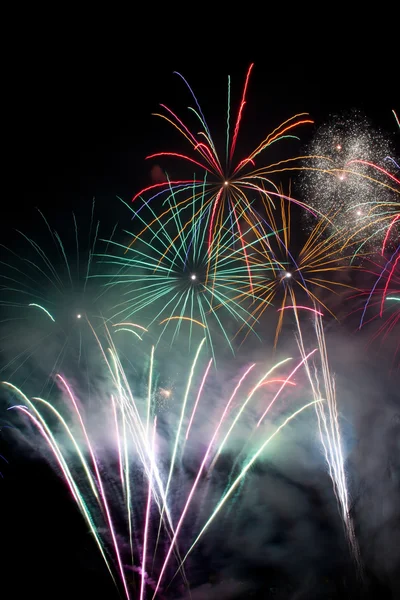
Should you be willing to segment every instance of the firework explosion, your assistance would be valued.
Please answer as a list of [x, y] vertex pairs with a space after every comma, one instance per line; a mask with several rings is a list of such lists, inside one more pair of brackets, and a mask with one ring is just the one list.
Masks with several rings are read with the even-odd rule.
[[[251, 279], [249, 275], [249, 267], [242, 255], [242, 248], [252, 255], [254, 243], [243, 241], [249, 230], [248, 225], [240, 238], [236, 240], [236, 249], [233, 243], [229, 217], [221, 227], [219, 244], [208, 251], [205, 242], [205, 233], [211, 213], [204, 208], [204, 193], [196, 200], [198, 189], [196, 184], [193, 188], [193, 202], [179, 209], [176, 205], [160, 216], [155, 215], [150, 206], [147, 212], [133, 213], [139, 221], [145, 224], [144, 230], [135, 237], [135, 242], [126, 247], [112, 240], [109, 244], [110, 250], [121, 250], [120, 254], [106, 254], [99, 257], [102, 262], [117, 268], [117, 272], [106, 285], [110, 288], [119, 290], [120, 301], [113, 309], [112, 319], [130, 320], [138, 315], [147, 328], [160, 331], [158, 338], [170, 334], [171, 343], [178, 338], [190, 341], [195, 334], [206, 335], [211, 350], [218, 335], [233, 349], [231, 339], [233, 335], [226, 330], [227, 320], [252, 331], [257, 321], [246, 309], [252, 297], [250, 281], [261, 277], [260, 273], [266, 274], [267, 265], [261, 264], [257, 272], [257, 265], [251, 266]], [[192, 215], [192, 219], [187, 219], [187, 213]]]
[[[95, 274], [97, 266], [94, 257], [99, 241], [100, 222], [95, 220], [95, 205], [94, 200], [87, 220], [82, 227], [74, 213], [68, 215], [59, 232], [53, 228], [42, 212], [38, 211], [40, 219], [32, 236], [17, 230], [19, 238], [15, 248], [2, 246], [4, 259], [1, 263], [0, 284], [0, 304], [4, 317], [1, 322], [3, 358], [1, 368], [2, 376], [12, 377], [18, 375], [21, 383], [32, 378], [39, 366], [41, 371], [50, 376], [45, 385], [52, 385], [52, 374], [69, 361], [76, 361], [78, 366], [86, 364], [88, 359], [84, 342], [85, 338], [84, 316], [88, 315], [93, 320], [99, 319], [107, 304], [103, 297], [105, 291], [92, 285], [91, 275]], [[111, 232], [111, 240], [116, 227]]]
[[[196, 136], [177, 115], [165, 105], [160, 105], [166, 113], [156, 115], [166, 120], [177, 129], [189, 144], [194, 152], [194, 157], [176, 152], [159, 152], [146, 157], [150, 159], [161, 158], [177, 158], [207, 174], [207, 179], [173, 180], [155, 184], [140, 191], [134, 196], [133, 201], [144, 195], [148, 196], [146, 203], [162, 198], [168, 202], [172, 194], [179, 206], [194, 198], [187, 199], [187, 188], [199, 184], [205, 186], [196, 192], [204, 197], [203, 207], [209, 212], [206, 237], [209, 254], [220, 244], [221, 230], [225, 228], [229, 219], [233, 242], [241, 239], [243, 257], [247, 264], [248, 256], [241, 223], [244, 220], [252, 226], [254, 232], [258, 234], [259, 215], [255, 206], [256, 200], [270, 203], [274, 207], [274, 200], [283, 196], [271, 177], [278, 173], [296, 170], [299, 157], [291, 158], [275, 163], [257, 165], [264, 152], [277, 142], [292, 138], [298, 139], [292, 132], [301, 125], [313, 123], [306, 113], [293, 116], [277, 127], [247, 156], [235, 162], [237, 147], [250, 77], [254, 65], [250, 65], [246, 77], [241, 100], [233, 128], [231, 124], [230, 78], [228, 82], [228, 102], [226, 134], [225, 157], [219, 157], [208, 126], [198, 101], [187, 81], [178, 73], [186, 85], [197, 108], [189, 108], [202, 129]], [[286, 198], [290, 201], [306, 208], [305, 204], [292, 198]], [[248, 267], [250, 289], [252, 286], [251, 271]]]
[[[399, 318], [399, 192], [398, 165], [384, 137], [376, 134], [361, 120], [338, 120], [316, 132], [309, 156], [257, 165], [263, 155], [276, 142], [293, 137], [294, 128], [312, 121], [304, 114], [293, 116], [268, 135], [252, 153], [238, 160], [240, 131], [252, 67], [248, 70], [237, 116], [232, 125], [229, 80], [225, 156], [218, 153], [198, 101], [182, 75], [196, 106], [189, 111], [202, 130], [196, 135], [165, 105], [161, 116], [173, 125], [192, 147], [193, 155], [162, 151], [147, 158], [177, 158], [200, 172], [189, 179], [164, 180], [137, 193], [128, 207], [133, 218], [132, 228], [100, 238], [93, 210], [85, 245], [73, 214], [71, 245], [42, 218], [54, 245], [52, 253], [23, 233], [28, 251], [7, 249], [9, 260], [2, 262], [2, 305], [8, 312], [2, 323], [5, 383], [12, 414], [19, 413], [29, 438], [34, 439], [63, 478], [97, 546], [112, 580], [124, 597], [143, 599], [175, 593], [181, 583], [190, 591], [190, 558], [213, 526], [238, 507], [250, 471], [266, 458], [275, 438], [282, 439], [303, 420], [315, 426], [347, 538], [360, 577], [364, 572], [350, 509], [350, 498], [337, 393], [329, 365], [323, 322], [352, 289], [351, 301], [362, 302], [359, 328], [374, 319], [384, 319], [376, 335], [396, 340]], [[267, 341], [274, 359], [248, 361], [223, 381], [218, 361], [225, 345], [233, 352], [252, 334], [265, 341], [265, 314], [277, 317], [276, 334]], [[296, 200], [271, 178], [302, 169], [304, 200]], [[296, 352], [279, 360], [275, 354], [285, 315], [294, 327]], [[354, 289], [351, 272], [376, 277], [367, 290]], [[36, 365], [49, 374], [34, 396], [27, 388], [37, 384]], [[305, 222], [305, 241], [294, 240], [294, 226]], [[311, 319], [315, 328], [310, 336], [306, 325]]]
[[373, 129], [367, 120], [356, 114], [334, 118], [331, 123], [322, 126], [316, 133], [310, 146], [310, 158], [304, 161], [303, 181], [302, 185], [304, 196], [313, 208], [326, 215], [336, 213], [334, 227], [346, 231], [348, 241], [356, 241], [361, 249], [367, 247], [368, 251], [377, 252], [387, 232], [400, 210], [400, 181], [398, 177], [398, 166], [392, 152], [388, 139], [381, 133]]
[[330, 229], [335, 216], [317, 219], [303, 246], [298, 249], [299, 243], [293, 244], [292, 237], [297, 226], [297, 218], [293, 217], [290, 203], [281, 198], [280, 205], [280, 212], [271, 210], [267, 205], [265, 209], [273, 234], [265, 237], [266, 242], [255, 247], [250, 260], [251, 267], [263, 274], [263, 277], [254, 277], [254, 300], [249, 310], [253, 319], [259, 319], [268, 307], [272, 305], [276, 306], [278, 317], [274, 345], [276, 347], [282, 328], [286, 310], [300, 309], [313, 311], [316, 304], [320, 311], [337, 318], [329, 304], [334, 304], [335, 295], [342, 302], [344, 291], [352, 289], [348, 274], [358, 266], [352, 264], [353, 249], [351, 243], [347, 243], [346, 236]]

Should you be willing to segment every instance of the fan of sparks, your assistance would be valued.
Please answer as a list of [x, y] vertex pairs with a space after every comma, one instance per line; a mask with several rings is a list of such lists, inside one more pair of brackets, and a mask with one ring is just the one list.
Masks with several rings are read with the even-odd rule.
[[[187, 585], [184, 563], [212, 523], [238, 492], [252, 466], [261, 458], [274, 438], [305, 410], [322, 402], [320, 398], [280, 411], [278, 426], [272, 408], [283, 391], [295, 385], [294, 375], [316, 351], [315, 349], [289, 367], [290, 356], [271, 366], [252, 379], [254, 362], [239, 377], [226, 398], [208, 405], [215, 423], [204, 438], [204, 419], [200, 419], [200, 404], [206, 401], [205, 384], [211, 377], [212, 358], [203, 372], [199, 372], [200, 356], [205, 338], [199, 344], [189, 371], [183, 397], [175, 398], [177, 413], [164, 422], [156, 402], [156, 374], [154, 366], [154, 347], [152, 348], [146, 397], [138, 399], [107, 327], [108, 348], [97, 339], [111, 389], [110, 396], [99, 391], [97, 411], [91, 411], [81, 402], [71, 383], [60, 374], [56, 376], [60, 399], [51, 401], [41, 397], [30, 398], [13, 383], [3, 382], [12, 397], [18, 401], [9, 408], [27, 419], [43, 438], [51, 455], [90, 531], [112, 579], [127, 600], [159, 597], [162, 591], [161, 585], [168, 575], [171, 581], [179, 572]], [[214, 465], [249, 405], [262, 398], [262, 412], [256, 429], [267, 424], [267, 431], [261, 432], [242, 466], [234, 464], [219, 502], [212, 498], [200, 513], [192, 500], [202, 492], [207, 495]], [[187, 439], [194, 438], [194, 448], [201, 439], [200, 456], [195, 452], [192, 459], [196, 475], [187, 486], [182, 486], [183, 459], [188, 451]], [[102, 434], [113, 438], [112, 446], [99, 440], [98, 415], [104, 416]], [[201, 527], [196, 524], [195, 510], [202, 521], [207, 516]], [[163, 435], [170, 443], [160, 452]], [[129, 536], [129, 546], [121, 541], [122, 534]], [[184, 521], [192, 523], [182, 536]], [[272, 397], [265, 410], [265, 395]], [[65, 400], [70, 407], [71, 415], [65, 409]]]

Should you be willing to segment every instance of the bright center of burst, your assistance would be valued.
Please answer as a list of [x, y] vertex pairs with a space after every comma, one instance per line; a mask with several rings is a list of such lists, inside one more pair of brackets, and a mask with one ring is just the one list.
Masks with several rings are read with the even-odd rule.
[[193, 274], [190, 276], [191, 280], [194, 280], [192, 281], [196, 280], [196, 276], [197, 275]]
[[224, 181], [224, 185], [227, 186], [229, 185], [229, 182], [228, 181]]
[[286, 272], [284, 276], [286, 278], [291, 278], [292, 276], [293, 275], [289, 272]]
[[77, 314], [77, 319], [81, 319], [81, 314]]

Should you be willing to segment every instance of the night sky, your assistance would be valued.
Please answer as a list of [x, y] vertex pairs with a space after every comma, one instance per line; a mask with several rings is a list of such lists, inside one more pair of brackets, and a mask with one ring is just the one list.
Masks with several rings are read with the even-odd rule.
[[[144, 160], [148, 154], [162, 150], [185, 150], [181, 139], [169, 126], [151, 115], [162, 101], [182, 114], [191, 99], [173, 71], [181, 72], [193, 87], [217, 141], [224, 135], [227, 74], [231, 75], [233, 96], [238, 102], [247, 66], [255, 62], [240, 142], [245, 151], [290, 115], [306, 110], [315, 121], [315, 127], [302, 128], [300, 148], [305, 147], [316, 128], [334, 114], [357, 109], [388, 136], [394, 136], [396, 127], [391, 110], [400, 108], [395, 73], [398, 66], [389, 44], [378, 51], [366, 35], [352, 48], [333, 49], [346, 35], [338, 22], [320, 43], [311, 40], [312, 33], [253, 45], [243, 40], [244, 50], [227, 51], [233, 40], [219, 41], [214, 54], [195, 52], [197, 35], [187, 32], [182, 49], [169, 48], [167, 29], [161, 35], [150, 28], [148, 43], [130, 43], [126, 34], [112, 37], [93, 34], [66, 35], [34, 36], [24, 46], [23, 55], [7, 67], [5, 92], [7, 108], [3, 113], [5, 163], [1, 229], [2, 241], [8, 245], [14, 243], [14, 227], [28, 232], [37, 206], [54, 222], [61, 223], [74, 209], [77, 215], [86, 213], [94, 197], [100, 217], [121, 222], [125, 214], [116, 195], [128, 202], [137, 191], [150, 183], [151, 164]], [[3, 598], [105, 598], [112, 600], [118, 597], [87, 529], [61, 481], [31, 447], [26, 447], [17, 434], [3, 428], [0, 434], [0, 453], [7, 458], [0, 484], [1, 582]], [[316, 598], [379, 597], [390, 598], [395, 586], [393, 574], [369, 572], [370, 589], [359, 591], [348, 561], [340, 561], [344, 542], [330, 543], [340, 526], [325, 514], [325, 504], [311, 485], [293, 484], [314, 508], [322, 547], [326, 541], [326, 568], [319, 569], [315, 592], [296, 592], [296, 584], [285, 580], [280, 569], [245, 560], [237, 578], [258, 582], [253, 590], [220, 598]], [[222, 566], [211, 561], [208, 554], [203, 560], [204, 582], [218, 583]], [[398, 401], [398, 372], [387, 386], [392, 401]], [[167, 172], [179, 175], [179, 165], [172, 162]], [[328, 591], [316, 590], [324, 579]], [[268, 472], [268, 477], [285, 477]], [[284, 517], [280, 527], [285, 530]], [[202, 585], [198, 575], [196, 585]]]

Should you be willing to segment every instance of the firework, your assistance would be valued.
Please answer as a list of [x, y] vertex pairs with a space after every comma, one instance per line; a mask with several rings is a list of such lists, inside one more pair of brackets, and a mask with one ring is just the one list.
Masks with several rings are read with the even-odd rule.
[[357, 293], [351, 296], [350, 300], [356, 303], [356, 307], [349, 313], [359, 315], [358, 329], [372, 327], [374, 322], [377, 326], [370, 339], [369, 346], [379, 339], [382, 345], [395, 339], [392, 367], [399, 366], [400, 344], [399, 340], [400, 326], [400, 307], [398, 303], [400, 299], [400, 246], [394, 252], [384, 257], [379, 256], [369, 259], [363, 267], [363, 280], [374, 282], [367, 285]]
[[[230, 226], [233, 238], [241, 241], [243, 257], [247, 262], [248, 254], [242, 230], [242, 219], [253, 226], [260, 220], [255, 207], [257, 198], [274, 205], [274, 200], [282, 196], [271, 177], [278, 173], [297, 169], [296, 164], [297, 158], [289, 158], [283, 161], [266, 165], [262, 160], [263, 153], [277, 142], [292, 138], [298, 139], [293, 133], [300, 125], [313, 123], [306, 112], [290, 118], [276, 128], [248, 155], [237, 159], [237, 142], [239, 137], [250, 77], [254, 65], [250, 65], [246, 77], [242, 97], [233, 127], [230, 122], [230, 79], [228, 79], [228, 105], [225, 152], [225, 158], [219, 155], [198, 101], [186, 80], [178, 73], [186, 85], [197, 107], [189, 109], [202, 129], [196, 136], [179, 117], [165, 105], [160, 105], [165, 113], [156, 115], [172, 124], [186, 140], [194, 152], [193, 156], [175, 152], [159, 152], [147, 157], [148, 159], [163, 158], [177, 158], [185, 163], [200, 170], [200, 178], [175, 180], [158, 183], [143, 189], [134, 196], [133, 201], [142, 196], [150, 196], [146, 201], [146, 206], [151, 200], [163, 198], [164, 204], [173, 194], [181, 204], [192, 201], [186, 198], [188, 189], [196, 185], [203, 185], [203, 174], [208, 175], [204, 182], [204, 209], [208, 212], [206, 241], [209, 254], [219, 245], [221, 227], [226, 223], [227, 215], [230, 214]], [[292, 198], [287, 199], [306, 208], [305, 204]], [[250, 283], [252, 275], [249, 269]]]
[[[15, 337], [19, 345], [4, 368], [8, 376], [22, 384], [4, 383], [15, 404], [9, 409], [22, 417], [28, 435], [33, 435], [62, 477], [92, 536], [110, 575], [124, 598], [155, 598], [179, 574], [188, 589], [187, 560], [211, 527], [238, 498], [250, 470], [285, 427], [310, 407], [315, 408], [319, 437], [349, 544], [361, 575], [362, 565], [350, 513], [350, 503], [335, 383], [330, 371], [322, 316], [339, 317], [337, 307], [352, 284], [353, 270], [380, 264], [371, 286], [352, 297], [362, 299], [360, 327], [377, 318], [384, 322], [376, 335], [394, 336], [400, 320], [399, 167], [385, 138], [369, 129], [362, 120], [339, 120], [316, 133], [310, 155], [265, 164], [262, 159], [274, 143], [292, 138], [298, 126], [312, 123], [305, 112], [290, 118], [265, 137], [252, 153], [243, 155], [238, 145], [253, 64], [248, 71], [236, 118], [232, 124], [229, 79], [225, 155], [218, 153], [198, 101], [181, 75], [195, 103], [190, 113], [202, 130], [196, 134], [166, 105], [159, 116], [174, 126], [192, 148], [192, 155], [166, 151], [153, 154], [147, 159], [179, 159], [183, 169], [196, 169], [198, 174], [157, 183], [136, 194], [128, 207], [134, 222], [119, 241], [112, 234], [101, 240], [92, 205], [89, 233], [82, 235], [74, 214], [71, 223], [72, 239], [67, 241], [43, 218], [54, 252], [21, 232], [27, 251], [6, 250], [11, 258], [2, 263], [0, 304], [10, 312], [3, 326], [6, 351]], [[276, 311], [275, 349], [287, 314], [295, 319], [300, 358], [285, 358], [271, 365], [247, 364], [224, 386], [216, 369], [218, 344], [222, 340], [233, 352], [239, 336], [259, 335], [258, 323], [266, 310]], [[308, 204], [284, 193], [274, 176], [304, 170], [303, 187]], [[35, 386], [39, 352], [51, 372], [38, 397], [25, 393], [25, 382]], [[317, 342], [308, 350], [300, 326], [300, 318], [313, 316]], [[181, 364], [177, 353], [171, 363], [161, 356], [162, 348], [177, 343], [185, 357]], [[304, 368], [311, 390], [299, 392], [299, 374]], [[227, 473], [218, 473], [223, 454], [229, 464]], [[287, 392], [285, 408], [277, 402]], [[296, 235], [307, 236], [299, 246]]]
[[336, 318], [334, 298], [339, 299], [345, 291], [355, 289], [351, 284], [350, 271], [359, 267], [356, 262], [352, 263], [355, 245], [347, 242], [345, 234], [330, 230], [337, 214], [314, 220], [314, 224], [303, 245], [299, 245], [298, 239], [293, 243], [292, 238], [299, 235], [298, 219], [292, 215], [291, 205], [284, 200], [280, 201], [280, 214], [265, 205], [267, 220], [273, 233], [255, 247], [249, 264], [266, 275], [263, 280], [259, 277], [254, 277], [254, 301], [249, 310], [253, 319], [259, 319], [269, 305], [275, 304], [278, 315], [274, 346], [276, 346], [283, 324], [285, 312], [297, 308], [307, 311], [315, 311], [314, 305], [319, 306], [319, 312], [323, 311]]
[[53, 228], [44, 215], [39, 210], [40, 220], [33, 236], [17, 230], [17, 251], [2, 245], [4, 259], [1, 263], [0, 284], [0, 304], [4, 316], [1, 322], [3, 359], [1, 372], [11, 378], [19, 371], [29, 380], [39, 363], [45, 373], [56, 372], [67, 360], [86, 360], [84, 342], [86, 329], [83, 315], [88, 314], [93, 319], [101, 314], [103, 306], [100, 299], [105, 290], [94, 289], [93, 281], [89, 276], [95, 272], [94, 255], [97, 248], [100, 223], [95, 221], [95, 205], [93, 201], [88, 228], [80, 228], [74, 212], [62, 224], [62, 233]]
[[[210, 214], [205, 208], [204, 192], [196, 200], [197, 186], [194, 187], [192, 204], [183, 207], [173, 204], [162, 216], [158, 216], [149, 208], [150, 213], [137, 212], [130, 208], [138, 222], [145, 224], [144, 230], [137, 234], [134, 243], [128, 247], [111, 240], [109, 246], [114, 252], [98, 256], [101, 262], [111, 265], [116, 275], [106, 276], [108, 287], [119, 291], [120, 302], [114, 306], [112, 318], [125, 322], [140, 314], [140, 320], [159, 338], [168, 336], [172, 344], [177, 339], [187, 339], [190, 345], [191, 340], [205, 335], [212, 349], [215, 338], [221, 338], [234, 350], [231, 339], [237, 329], [242, 326], [253, 333], [257, 320], [246, 309], [252, 301], [251, 281], [264, 280], [269, 264], [253, 265], [249, 278], [248, 264], [241, 253], [244, 246], [250, 260], [259, 239], [252, 241], [245, 239], [250, 227], [243, 228], [242, 237], [233, 242], [230, 227], [231, 213], [221, 225], [219, 233], [219, 244], [208, 251], [205, 241], [205, 234]], [[263, 242], [273, 233], [265, 233], [262, 238]], [[230, 330], [226, 328], [225, 322], [230, 322]]]
[[343, 452], [343, 444], [340, 427], [339, 416], [334, 379], [330, 371], [325, 336], [321, 316], [315, 311], [314, 322], [320, 360], [320, 371], [315, 364], [313, 370], [308, 364], [304, 341], [299, 322], [297, 310], [295, 311], [298, 335], [298, 345], [303, 358], [315, 401], [321, 401], [315, 403], [315, 408], [318, 419], [319, 434], [330, 476], [345, 530], [351, 553], [355, 561], [359, 575], [362, 579], [363, 573], [360, 552], [350, 513], [350, 504]]
[[328, 125], [323, 125], [316, 133], [310, 147], [310, 157], [304, 163], [304, 170], [302, 174], [302, 185], [304, 194], [311, 206], [325, 214], [338, 212], [333, 226], [346, 232], [348, 242], [357, 241], [371, 252], [378, 251], [388, 228], [400, 209], [400, 183], [396, 170], [396, 162], [391, 157], [390, 143], [382, 133], [373, 129], [366, 120], [355, 113], [354, 115], [334, 118]]
[[[64, 376], [57, 375], [59, 393], [52, 402], [39, 397], [31, 399], [11, 383], [4, 384], [17, 399], [18, 404], [11, 406], [35, 427], [44, 440], [91, 532], [114, 582], [119, 577], [126, 598], [134, 597], [137, 586], [140, 599], [146, 597], [147, 590], [153, 585], [153, 598], [161, 589], [161, 583], [172, 566], [170, 559], [174, 556], [175, 566], [187, 582], [183, 564], [212, 521], [216, 518], [252, 465], [263, 453], [271, 440], [302, 411], [315, 404], [315, 399], [280, 419], [280, 423], [259, 444], [219, 502], [209, 508], [210, 515], [199, 532], [193, 532], [192, 542], [185, 539], [185, 557], [181, 556], [179, 533], [191, 510], [194, 497], [205, 489], [201, 482], [201, 475], [212, 472], [212, 455], [218, 456], [250, 401], [260, 408], [260, 397], [264, 402], [267, 389], [262, 383], [270, 382], [273, 386], [283, 381], [282, 389], [294, 374], [271, 380], [267, 379], [272, 372], [281, 370], [286, 361], [270, 367], [256, 385], [249, 379], [254, 364], [241, 375], [228, 401], [215, 403], [216, 425], [212, 427], [205, 451], [198, 461], [197, 474], [182, 498], [181, 472], [189, 430], [194, 440], [198, 440], [199, 431], [204, 431], [202, 422], [198, 418], [198, 406], [206, 400], [201, 398], [212, 362], [208, 361], [204, 373], [199, 369], [205, 337], [198, 347], [186, 383], [176, 419], [172, 413], [167, 419], [158, 410], [154, 387], [155, 374], [154, 355], [151, 351], [147, 393], [142, 399], [136, 396], [113, 341], [111, 331], [106, 330], [110, 348], [104, 348], [94, 330], [108, 375], [102, 379], [109, 382], [104, 406], [99, 404], [95, 413], [104, 417], [103, 432], [113, 432], [113, 451], [109, 446], [106, 455], [91, 421], [91, 415]], [[160, 431], [167, 426], [166, 439], [170, 440], [169, 465], [166, 469], [165, 456], [159, 457]], [[131, 551], [132, 571], [139, 574], [138, 584], [129, 578], [126, 551], [127, 546]], [[241, 389], [250, 386], [244, 401], [240, 399]], [[64, 415], [68, 404], [73, 412], [69, 418]], [[129, 545], [120, 541], [127, 532], [129, 536]], [[295, 370], [307, 360], [303, 359]], [[139, 529], [144, 533], [138, 537]]]

